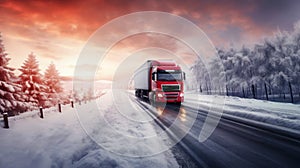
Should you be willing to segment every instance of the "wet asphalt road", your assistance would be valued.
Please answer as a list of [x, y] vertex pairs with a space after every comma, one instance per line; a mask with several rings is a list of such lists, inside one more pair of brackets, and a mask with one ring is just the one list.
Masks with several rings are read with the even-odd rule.
[[184, 105], [172, 105], [162, 106], [156, 105], [155, 108], [151, 108], [149, 104], [139, 103], [140, 99], [137, 103], [138, 103], [151, 113], [160, 122], [164, 125], [165, 129], [169, 128], [173, 132], [175, 136], [182, 137], [180, 144], [186, 147], [183, 150], [194, 160], [198, 167], [211, 167], [215, 168], [234, 167], [242, 168], [255, 167], [271, 167], [276, 168], [289, 167], [299, 167], [300, 163], [300, 141], [298, 137], [288, 137], [284, 134], [281, 134], [245, 123], [223, 117], [219, 121], [218, 125], [210, 137], [206, 141], [202, 142], [198, 141], [199, 134], [202, 127], [207, 116], [207, 109], [202, 108], [196, 109]]

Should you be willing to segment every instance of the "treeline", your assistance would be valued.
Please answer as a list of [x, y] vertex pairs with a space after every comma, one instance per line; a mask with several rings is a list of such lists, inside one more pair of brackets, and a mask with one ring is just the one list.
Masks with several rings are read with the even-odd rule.
[[43, 75], [40, 72], [39, 65], [37, 60], [33, 53], [29, 54], [28, 57], [21, 67], [18, 70], [22, 73], [18, 76], [14, 74], [15, 69], [9, 66], [10, 59], [5, 51], [5, 49], [2, 38], [0, 33], [0, 113], [6, 112], [10, 115], [15, 115], [42, 106], [43, 108], [53, 106], [60, 102], [63, 103], [70, 100], [62, 94], [63, 90], [60, 80], [59, 73], [53, 63], [50, 64]]
[[[289, 32], [283, 31], [279, 31], [272, 36], [265, 39], [263, 43], [254, 45], [254, 48], [248, 48], [244, 46], [240, 48], [221, 49], [217, 49], [218, 56], [219, 60], [212, 60], [209, 65], [204, 66], [200, 59], [192, 66], [192, 70], [196, 77], [199, 90], [204, 91], [230, 95], [234, 95], [248, 97], [263, 98], [268, 99], [273, 96], [274, 99], [286, 99], [287, 95], [292, 98], [293, 94], [299, 97], [300, 91], [300, 22], [295, 25], [293, 31]], [[224, 81], [224, 83], [220, 83], [217, 81]]]

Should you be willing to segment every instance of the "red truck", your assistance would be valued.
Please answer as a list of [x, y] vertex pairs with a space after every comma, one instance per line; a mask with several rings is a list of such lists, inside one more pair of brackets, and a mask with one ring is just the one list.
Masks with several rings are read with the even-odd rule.
[[135, 89], [135, 94], [137, 97], [144, 98], [148, 99], [153, 102], [157, 102], [176, 103], [181, 104], [184, 100], [184, 86], [185, 74], [182, 70], [180, 66], [175, 63], [177, 62], [172, 61], [168, 61], [160, 60], [162, 61], [154, 60], [148, 60], [135, 71], [133, 80]]

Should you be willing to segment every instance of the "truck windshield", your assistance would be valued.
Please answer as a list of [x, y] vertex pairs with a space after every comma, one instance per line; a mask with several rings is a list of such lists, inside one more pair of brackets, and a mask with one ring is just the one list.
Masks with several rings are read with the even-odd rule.
[[160, 81], [181, 81], [182, 79], [182, 73], [177, 73], [179, 72], [175, 73], [169, 73], [165, 72], [163, 73], [159, 72], [158, 74], [157, 72], [157, 80]]

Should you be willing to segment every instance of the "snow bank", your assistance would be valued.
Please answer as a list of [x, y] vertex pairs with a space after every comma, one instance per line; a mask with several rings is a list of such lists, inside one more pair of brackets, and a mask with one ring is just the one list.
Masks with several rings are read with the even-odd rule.
[[186, 93], [185, 96], [187, 105], [197, 105], [201, 108], [207, 109], [212, 106], [215, 108], [223, 108], [223, 112], [227, 114], [236, 116], [261, 122], [290, 129], [296, 130], [300, 130], [300, 105], [298, 104], [287, 103], [273, 102], [263, 100], [249, 99], [245, 99], [237, 97], [224, 97], [224, 102], [221, 101], [217, 102], [211, 102], [214, 100], [222, 100], [222, 96], [210, 95], [200, 95], [197, 93]]

